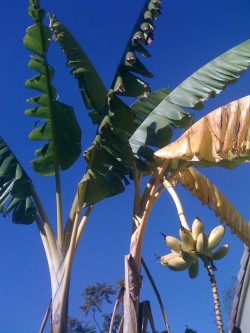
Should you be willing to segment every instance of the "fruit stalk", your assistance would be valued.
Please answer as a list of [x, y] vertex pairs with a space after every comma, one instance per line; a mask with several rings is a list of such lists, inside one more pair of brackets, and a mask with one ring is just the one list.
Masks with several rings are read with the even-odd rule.
[[206, 258], [207, 259], [203, 259], [205, 269], [206, 267], [208, 274], [208, 275], [210, 279], [213, 297], [214, 303], [214, 308], [218, 333], [225, 333], [223, 327], [222, 316], [220, 306], [219, 296], [218, 292], [217, 285], [214, 272], [214, 268], [210, 260]]
[[181, 226], [185, 227], [188, 230], [190, 230], [190, 228], [187, 221], [183, 207], [179, 198], [171, 183], [165, 179], [164, 178], [163, 184], [164, 186], [171, 196], [176, 206], [176, 207], [178, 214], [179, 219], [181, 224]]

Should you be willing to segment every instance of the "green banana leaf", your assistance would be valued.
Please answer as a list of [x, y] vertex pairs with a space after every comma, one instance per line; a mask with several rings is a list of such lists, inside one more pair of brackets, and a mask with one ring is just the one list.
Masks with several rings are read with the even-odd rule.
[[[128, 97], [147, 96], [147, 100], [153, 105], [159, 101], [160, 95], [165, 97], [168, 91], [164, 90], [149, 95], [150, 89], [148, 84], [137, 74], [151, 79], [152, 75], [138, 58], [137, 53], [147, 58], [150, 54], [145, 47], [151, 43], [154, 31], [154, 26], [153, 22], [160, 12], [160, 1], [145, 1], [144, 5], [126, 45], [111, 86], [106, 103], [105, 117], [101, 118], [94, 113], [90, 114], [94, 123], [99, 123], [98, 133], [94, 140], [93, 144], [84, 154], [86, 162], [88, 166], [88, 172], [80, 183], [78, 189], [80, 201], [83, 206], [87, 206], [103, 199], [120, 193], [125, 190], [125, 186], [129, 184], [129, 180], [132, 176], [132, 165], [135, 159], [128, 141], [130, 136], [141, 122], [153, 109], [149, 104], [143, 115], [135, 108], [134, 110], [123, 102], [117, 95]], [[139, 169], [148, 172], [149, 166], [145, 164], [143, 160], [137, 159], [136, 162]], [[155, 163], [152, 157], [150, 162]]]
[[87, 109], [94, 109], [101, 116], [105, 111], [106, 102], [107, 98], [107, 91], [102, 81], [88, 57], [75, 39], [66, 27], [60, 22], [57, 19], [53, 14], [49, 14], [50, 23], [50, 27], [54, 33], [53, 39], [60, 44], [62, 51], [66, 54], [67, 58], [67, 66], [74, 67], [70, 73], [78, 80], [79, 88], [83, 97], [84, 102]]
[[39, 73], [24, 83], [26, 87], [39, 91], [42, 95], [30, 98], [26, 101], [35, 105], [33, 108], [26, 110], [25, 115], [42, 118], [34, 124], [41, 126], [35, 128], [28, 137], [32, 140], [46, 141], [45, 145], [34, 152], [37, 157], [32, 163], [33, 169], [40, 174], [45, 176], [54, 175], [57, 163], [61, 169], [65, 170], [71, 167], [80, 155], [81, 151], [81, 131], [74, 113], [73, 108], [58, 101], [58, 94], [52, 83], [54, 74], [54, 70], [47, 62], [46, 57], [50, 43], [51, 35], [50, 29], [43, 24], [44, 12], [39, 5], [39, 1], [31, 0], [29, 10], [30, 17], [35, 21], [35, 25], [28, 28], [23, 41], [26, 48], [33, 52], [28, 67]]
[[88, 170], [78, 185], [78, 194], [79, 204], [84, 207], [92, 205], [99, 201], [103, 200], [102, 199], [114, 196], [124, 192], [125, 189], [123, 184], [118, 177], [114, 176], [110, 173], [104, 174], [99, 173], [99, 171], [91, 169]]
[[144, 47], [150, 45], [153, 40], [155, 27], [153, 21], [161, 14], [161, 1], [145, 1], [144, 5], [132, 30], [131, 35], [124, 50], [123, 54], [119, 63], [111, 86], [110, 93], [114, 93], [120, 95], [130, 97], [134, 97], [147, 96], [150, 92], [149, 84], [132, 73], [138, 74], [144, 77], [151, 78], [153, 77], [153, 75], [140, 60], [137, 55], [137, 52], [144, 57], [148, 57], [150, 56], [149, 52]]
[[144, 147], [150, 145], [160, 148], [160, 144], [156, 145], [155, 143], [161, 143], [161, 148], [169, 143], [169, 136], [166, 136], [165, 142], [162, 138], [161, 131], [166, 127], [175, 127], [171, 120], [179, 117], [180, 121], [188, 116], [182, 107], [190, 108], [199, 110], [203, 108], [204, 102], [209, 98], [213, 97], [226, 88], [228, 84], [236, 82], [240, 75], [250, 66], [250, 40], [248, 40], [231, 49], [213, 60], [197, 71], [184, 81], [167, 96], [152, 112], [137, 129], [129, 140], [134, 154], [140, 154]]
[[[105, 117], [99, 127], [98, 134], [95, 138], [92, 146], [85, 151], [84, 156], [89, 168], [94, 172], [98, 174], [95, 178], [86, 176], [80, 183], [78, 191], [83, 206], [87, 206], [112, 195], [119, 194], [125, 190], [125, 186], [129, 184], [128, 178], [132, 178], [132, 165], [135, 161], [138, 169], [143, 173], [147, 174], [158, 165], [153, 157], [153, 151], [149, 149], [143, 152], [144, 159], [135, 157], [129, 144], [129, 139], [134, 130], [150, 113], [161, 100], [169, 93], [169, 89], [162, 89], [151, 94], [146, 98], [142, 98], [141, 100], [129, 107], [120, 99], [114, 94], [109, 102], [109, 115]], [[112, 191], [108, 190], [106, 184], [110, 178]], [[95, 190], [98, 194], [95, 201], [93, 197]], [[186, 120], [190, 123], [190, 119], [189, 115]], [[116, 180], [116, 185], [114, 188], [114, 177]], [[145, 108], [142, 107], [145, 100]], [[103, 178], [101, 182], [101, 174]], [[116, 169], [116, 174], [113, 173]], [[94, 171], [92, 169], [94, 166]]]
[[[161, 148], [165, 141], [170, 141], [173, 133], [173, 129], [178, 128], [185, 128], [190, 126], [193, 122], [193, 117], [189, 113], [185, 111], [180, 108], [168, 108], [168, 114], [166, 118], [159, 116], [158, 118], [165, 122], [165, 126], [161, 128], [156, 132], [156, 122], [150, 126], [147, 130], [147, 140], [146, 142], [147, 146], [156, 147]], [[135, 102], [131, 107], [131, 108], [135, 113], [137, 117], [136, 124], [137, 122], [137, 132], [140, 139], [144, 132], [140, 132], [141, 126], [145, 123], [146, 119], [151, 118], [152, 113], [158, 108], [162, 101], [167, 99], [167, 98], [171, 93], [168, 88], [164, 88], [150, 94], [149, 98], [142, 98]], [[133, 144], [136, 142], [137, 138], [134, 139]], [[133, 136], [133, 134], [130, 141], [130, 144]], [[143, 152], [143, 147], [140, 151]], [[133, 145], [130, 146], [133, 147]]]
[[14, 155], [3, 139], [0, 136], [0, 213], [5, 216], [12, 212], [12, 222], [19, 224], [30, 224], [35, 221], [36, 208], [30, 197], [31, 195], [31, 181]]
[[[58, 142], [57, 148], [59, 164], [62, 170], [68, 169], [81, 153], [81, 132], [74, 114], [73, 108], [57, 101], [52, 102], [55, 121], [55, 131]], [[54, 175], [54, 143], [52, 140], [52, 128], [51, 130], [52, 123], [50, 117], [50, 112], [49, 107], [43, 106], [26, 110], [25, 114], [31, 116], [38, 117], [46, 120], [43, 124], [36, 128], [30, 133], [29, 138], [32, 140], [37, 140], [39, 141], [44, 140], [50, 142], [40, 149], [36, 150], [35, 155], [40, 157], [32, 162], [33, 169], [44, 175]]]

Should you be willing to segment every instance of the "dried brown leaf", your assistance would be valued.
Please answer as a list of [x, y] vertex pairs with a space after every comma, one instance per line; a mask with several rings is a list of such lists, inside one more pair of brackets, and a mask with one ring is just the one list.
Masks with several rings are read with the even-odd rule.
[[202, 163], [210, 165], [215, 163], [217, 164], [223, 161], [228, 161], [233, 166], [250, 158], [250, 95], [230, 103], [213, 111], [198, 121], [192, 126], [179, 138], [174, 142], [155, 152], [155, 156], [165, 159], [178, 159], [192, 161], [196, 164]]
[[232, 204], [220, 190], [195, 168], [191, 167], [185, 169], [177, 174], [176, 180], [180, 183], [186, 188], [201, 201], [202, 204], [206, 204], [210, 209], [214, 210], [216, 215], [220, 217], [221, 223], [225, 222], [226, 225], [230, 228], [232, 233], [235, 233], [249, 248], [250, 244], [250, 227], [240, 214]]

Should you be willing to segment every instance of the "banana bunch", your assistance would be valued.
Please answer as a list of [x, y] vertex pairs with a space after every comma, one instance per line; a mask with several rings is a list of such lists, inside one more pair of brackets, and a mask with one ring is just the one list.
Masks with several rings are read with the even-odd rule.
[[171, 253], [159, 257], [160, 263], [165, 266], [174, 271], [180, 271], [188, 269], [189, 276], [193, 279], [198, 275], [199, 269], [199, 257], [203, 260], [208, 259], [212, 262], [214, 260], [219, 260], [225, 257], [229, 248], [228, 244], [224, 245], [213, 251], [219, 244], [225, 233], [225, 227], [221, 225], [216, 227], [207, 236], [204, 232], [204, 226], [201, 220], [197, 217], [193, 221], [191, 230], [181, 227], [179, 231], [180, 239], [178, 239], [172, 236], [164, 236], [166, 243], [171, 250]]

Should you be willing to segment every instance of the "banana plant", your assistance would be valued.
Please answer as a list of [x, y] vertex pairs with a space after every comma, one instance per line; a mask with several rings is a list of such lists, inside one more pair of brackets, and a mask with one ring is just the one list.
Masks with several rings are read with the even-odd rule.
[[[235, 82], [244, 71], [249, 67], [250, 53], [250, 40], [247, 41], [235, 47], [213, 60], [190, 76], [172, 91], [158, 104], [152, 110], [133, 134], [129, 140], [133, 153], [140, 159], [146, 161], [146, 165], [150, 168], [152, 174], [142, 194], [139, 183], [144, 171], [136, 169], [134, 174], [135, 192], [133, 223], [133, 230], [131, 241], [130, 253], [127, 257], [126, 267], [131, 276], [138, 275], [140, 267], [141, 253], [143, 238], [149, 215], [156, 201], [160, 196], [164, 188], [162, 184], [163, 180], [184, 182], [185, 176], [181, 177], [193, 164], [197, 166], [221, 166], [232, 168], [249, 159], [248, 141], [247, 139], [249, 123], [245, 115], [248, 111], [248, 103], [237, 113], [242, 115], [241, 122], [233, 112], [233, 107], [222, 107], [223, 120], [219, 117], [214, 116], [214, 129], [209, 122], [206, 131], [198, 124], [192, 125], [176, 142], [170, 143], [174, 128], [189, 126], [193, 123], [193, 119], [186, 110], [186, 108], [200, 110], [208, 98], [214, 97], [230, 84]], [[202, 178], [199, 188], [203, 202], [207, 203], [210, 208], [214, 208], [218, 216], [227, 223], [240, 239], [248, 246], [250, 241], [249, 227], [237, 211], [219, 190], [211, 191], [212, 185], [205, 186]], [[216, 159], [211, 161], [204, 159], [199, 160], [199, 153], [206, 150], [208, 155], [212, 155], [211, 151], [219, 151], [218, 144], [214, 147], [212, 140], [207, 133], [213, 134], [223, 142], [223, 136], [218, 132], [223, 122], [223, 135], [228, 127], [228, 140], [240, 140], [239, 145], [242, 145], [242, 149], [238, 151], [226, 146], [228, 150], [218, 155]], [[140, 281], [131, 279], [127, 287], [135, 292], [140, 289]], [[130, 311], [132, 307], [136, 314], [136, 308], [131, 301], [139, 298], [139, 292], [126, 300]], [[132, 105], [133, 110], [143, 110], [143, 99]], [[197, 176], [189, 186], [191, 192], [196, 194]], [[197, 135], [192, 144], [194, 148], [190, 148], [190, 141], [194, 128]], [[209, 200], [205, 201], [209, 193], [212, 193]], [[199, 145], [200, 149], [196, 151], [195, 143]], [[218, 194], [218, 200], [210, 201]], [[195, 153], [190, 158], [190, 149]], [[125, 333], [130, 331], [131, 327], [125, 329]], [[232, 122], [236, 127], [229, 128]], [[231, 119], [226, 124], [226, 117]], [[241, 134], [237, 137], [238, 129]], [[153, 148], [160, 148], [154, 152]], [[131, 331], [136, 328], [136, 323]], [[223, 207], [220, 205], [223, 199]]]
[[[147, 77], [153, 76], [137, 57], [136, 52], [148, 58], [149, 54], [144, 45], [148, 45], [152, 42], [154, 27], [153, 22], [159, 14], [160, 1], [146, 1], [139, 16], [126, 47], [111, 89], [107, 91], [102, 81], [88, 57], [70, 32], [53, 14], [49, 13], [49, 26], [44, 25], [45, 10], [41, 8], [39, 0], [29, 0], [28, 13], [34, 24], [27, 29], [23, 42], [26, 48], [32, 52], [28, 66], [37, 74], [25, 82], [26, 87], [37, 92], [26, 101], [32, 106], [24, 112], [27, 116], [36, 117], [35, 127], [29, 135], [30, 140], [44, 142], [35, 152], [36, 157], [31, 163], [33, 170], [42, 176], [53, 176], [55, 180], [56, 220], [55, 230], [37, 193], [29, 177], [4, 140], [0, 138], [1, 170], [1, 183], [0, 212], [5, 216], [12, 212], [12, 223], [27, 224], [36, 223], [41, 237], [48, 263], [51, 282], [51, 301], [40, 330], [42, 333], [49, 315], [51, 316], [51, 333], [63, 333], [67, 331], [68, 303], [71, 272], [74, 256], [82, 234], [94, 204], [103, 199], [123, 192], [129, 182], [128, 177], [132, 175], [133, 155], [128, 143], [128, 139], [136, 128], [135, 113], [115, 95], [121, 93], [126, 96], [147, 96], [150, 91], [149, 85], [133, 73]], [[61, 172], [71, 168], [82, 152], [81, 141], [81, 130], [72, 107], [60, 101], [57, 91], [53, 84], [54, 69], [48, 62], [48, 52], [52, 40], [58, 42], [67, 57], [67, 66], [73, 67], [71, 73], [78, 81], [79, 87], [86, 109], [91, 110], [90, 116], [94, 124], [98, 124], [98, 132], [91, 147], [85, 151], [84, 155], [87, 166], [76, 189], [76, 194], [66, 221], [63, 215], [63, 202], [61, 184]], [[154, 95], [158, 100], [166, 96], [166, 88]], [[145, 168], [142, 162], [140, 167]]]
[[[216, 95], [230, 84], [235, 82], [250, 65], [250, 42], [247, 41], [227, 52], [199, 70], [171, 92], [166, 87], [151, 93], [150, 85], [143, 78], [150, 78], [154, 75], [145, 67], [139, 57], [146, 57], [150, 55], [147, 48], [152, 42], [155, 29], [154, 22], [161, 12], [161, 0], [146, 0], [126, 45], [110, 88], [106, 89], [102, 81], [88, 57], [74, 37], [52, 12], [48, 14], [50, 23], [48, 28], [44, 23], [45, 11], [41, 8], [39, 0], [30, 0], [28, 12], [34, 23], [26, 32], [23, 43], [32, 53], [29, 67], [38, 74], [26, 82], [27, 88], [39, 91], [40, 95], [27, 99], [33, 106], [25, 112], [27, 116], [37, 117], [36, 127], [30, 134], [30, 140], [45, 141], [44, 145], [35, 151], [36, 158], [32, 163], [32, 168], [42, 176], [54, 176], [56, 188], [56, 206], [57, 218], [55, 231], [43, 205], [35, 190], [29, 177], [3, 140], [1, 152], [1, 183], [0, 212], [4, 215], [12, 212], [12, 222], [25, 224], [36, 223], [41, 236], [47, 259], [51, 278], [52, 298], [50, 309], [51, 315], [51, 333], [66, 332], [67, 322], [67, 311], [71, 271], [75, 253], [87, 221], [95, 204], [104, 199], [122, 193], [129, 182], [134, 184], [134, 205], [132, 231], [130, 248], [125, 260], [125, 289], [123, 303], [124, 313], [122, 323], [123, 333], [139, 332], [140, 292], [141, 284], [140, 273], [142, 241], [149, 214], [161, 192], [161, 182], [166, 173], [173, 178], [189, 161], [180, 162], [181, 168], [165, 170], [168, 162], [157, 159], [154, 154], [154, 148], [162, 148], [170, 143], [174, 128], [188, 128], [193, 122], [193, 116], [182, 107], [201, 109], [205, 100]], [[92, 146], [84, 150], [84, 157], [87, 167], [83, 172], [77, 185], [75, 198], [68, 216], [64, 220], [62, 206], [63, 202], [60, 177], [61, 172], [70, 168], [81, 154], [81, 129], [74, 114], [73, 108], [59, 101], [59, 96], [53, 84], [54, 69], [48, 64], [47, 55], [52, 40], [58, 42], [67, 60], [67, 66], [72, 68], [70, 73], [77, 79], [80, 93], [94, 125], [98, 127]], [[124, 97], [138, 98], [130, 107], [124, 101]], [[144, 176], [148, 181], [144, 189], [141, 181]]]

